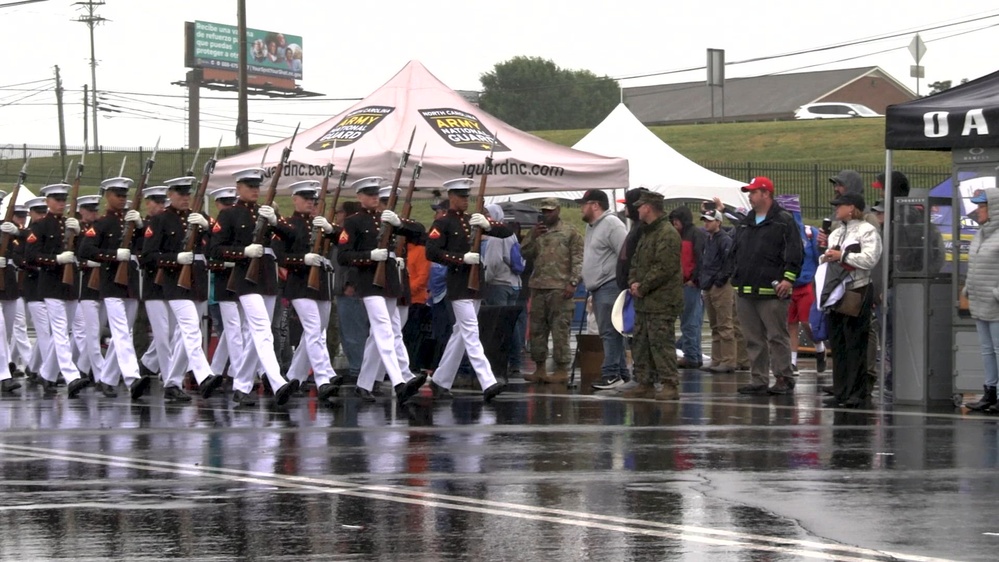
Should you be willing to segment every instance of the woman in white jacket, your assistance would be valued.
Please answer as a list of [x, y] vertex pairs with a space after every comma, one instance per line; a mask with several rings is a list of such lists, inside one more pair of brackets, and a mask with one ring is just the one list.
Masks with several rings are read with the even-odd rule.
[[831, 344], [833, 361], [833, 396], [824, 401], [825, 406], [837, 406], [856, 408], [864, 404], [870, 393], [870, 388], [866, 362], [869, 331], [871, 327], [872, 308], [875, 297], [871, 276], [871, 272], [881, 258], [882, 248], [880, 234], [874, 226], [864, 220], [864, 199], [859, 193], [844, 193], [830, 203], [836, 207], [835, 218], [844, 224], [829, 236], [829, 248], [820, 259], [824, 262], [839, 262], [850, 274], [852, 280], [847, 285], [847, 293], [841, 302], [845, 304], [859, 300], [859, 309], [836, 311], [830, 311], [828, 317], [829, 339]]
[[969, 248], [968, 271], [964, 291], [969, 300], [969, 312], [975, 320], [982, 350], [985, 378], [985, 393], [977, 403], [965, 404], [970, 410], [984, 410], [992, 413], [999, 412], [997, 401], [997, 384], [999, 380], [999, 367], [997, 363], [997, 351], [999, 347], [999, 231], [999, 189], [991, 188], [976, 194], [970, 201], [978, 205], [975, 218], [981, 227], [972, 240]]

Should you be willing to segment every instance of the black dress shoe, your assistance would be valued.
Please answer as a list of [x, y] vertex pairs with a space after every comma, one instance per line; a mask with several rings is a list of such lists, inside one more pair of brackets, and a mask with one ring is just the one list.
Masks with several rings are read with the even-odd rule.
[[90, 381], [85, 378], [77, 378], [68, 384], [68, 398], [76, 398], [82, 389], [83, 389], [90, 385]]
[[238, 406], [242, 406], [247, 407], [256, 405], [256, 398], [251, 394], [235, 390], [232, 396], [233, 402]]
[[363, 401], [368, 402], [376, 402], [375, 396], [369, 391], [363, 388], [359, 387], [355, 387], [354, 393], [358, 397]]
[[500, 394], [506, 389], [506, 385], [499, 382], [497, 382], [483, 390], [484, 402], [488, 403], [494, 398]]
[[204, 400], [210, 398], [214, 391], [220, 387], [224, 379], [220, 375], [211, 374], [203, 380], [199, 387], [200, 394]]
[[827, 407], [837, 407], [841, 404], [839, 398], [833, 396], [828, 398], [823, 399], [822, 404]]
[[53, 396], [58, 394], [58, 387], [57, 383], [45, 380], [39, 377], [39, 381], [41, 381], [44, 396]]
[[274, 395], [276, 405], [281, 406], [287, 403], [290, 398], [299, 388], [300, 382], [296, 380], [293, 380], [280, 387]]
[[820, 387], [820, 391], [824, 394], [831, 396], [835, 394], [834, 389], [834, 387], [830, 385], [831, 386], [822, 386]]
[[793, 394], [793, 390], [795, 386], [795, 382], [793, 378], [785, 377], [778, 377], [776, 383], [767, 389], [769, 393], [775, 395], [784, 395]]
[[139, 364], [140, 372], [140, 376], [147, 377], [155, 377], [159, 375], [147, 367], [140, 361]]
[[190, 402], [193, 398], [189, 395], [180, 388], [175, 386], [169, 386], [164, 388], [164, 399], [173, 402]]
[[406, 382], [406, 386], [407, 400], [415, 395], [419, 394], [420, 389], [427, 381], [427, 374], [420, 374], [413, 377], [413, 378]]
[[0, 384], [0, 390], [4, 393], [11, 393], [17, 389], [21, 388], [21, 384], [13, 379], [4, 379]]
[[25, 373], [17, 368], [16, 364], [10, 361], [9, 366], [10, 372], [13, 378], [20, 378], [25, 376]]
[[430, 385], [431, 387], [432, 395], [434, 400], [446, 400], [454, 398], [451, 391], [431, 381]]
[[98, 382], [95, 387], [104, 397], [111, 398], [117, 398], [117, 393], [115, 388], [108, 384]]
[[141, 377], [138, 379], [133, 381], [129, 388], [130, 396], [133, 401], [141, 398], [147, 391], [151, 382], [151, 377]]
[[321, 401], [326, 401], [331, 398], [339, 395], [340, 386], [342, 385], [342, 377], [339, 376], [334, 378], [328, 383], [319, 386], [317, 393], [318, 399]]
[[769, 387], [765, 384], [750, 384], [738, 388], [738, 394], [762, 396], [770, 394]]
[[867, 400], [861, 397], [854, 396], [849, 398], [841, 404], [841, 407], [854, 409], [863, 407]]

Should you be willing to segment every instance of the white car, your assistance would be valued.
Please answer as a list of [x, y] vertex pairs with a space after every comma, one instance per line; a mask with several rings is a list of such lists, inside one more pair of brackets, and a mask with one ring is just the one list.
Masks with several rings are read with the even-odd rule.
[[879, 114], [866, 106], [859, 104], [836, 102], [819, 103], [807, 104], [800, 107], [794, 113], [795, 119], [829, 119], [862, 117], [883, 117], [883, 115]]

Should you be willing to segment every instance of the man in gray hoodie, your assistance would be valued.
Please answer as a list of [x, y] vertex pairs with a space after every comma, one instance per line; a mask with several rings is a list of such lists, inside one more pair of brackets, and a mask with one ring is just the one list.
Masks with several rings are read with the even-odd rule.
[[625, 384], [629, 378], [626, 362], [624, 337], [614, 328], [611, 318], [614, 303], [620, 293], [616, 281], [616, 265], [628, 231], [621, 220], [610, 211], [608, 195], [603, 190], [592, 189], [585, 192], [582, 198], [576, 201], [580, 206], [583, 221], [587, 223], [585, 234], [582, 267], [582, 282], [592, 297], [592, 305], [603, 347], [604, 357], [601, 368], [602, 380], [593, 387], [598, 390], [609, 390]]

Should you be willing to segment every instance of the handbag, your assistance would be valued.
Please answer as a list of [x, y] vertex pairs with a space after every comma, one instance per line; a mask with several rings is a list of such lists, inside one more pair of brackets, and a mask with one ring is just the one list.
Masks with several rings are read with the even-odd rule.
[[851, 290], [847, 290], [842, 297], [833, 310], [836, 312], [847, 316], [856, 317], [860, 316], [863, 297], [862, 292]]
[[809, 322], [812, 334], [812, 338], [815, 342], [829, 340], [828, 325], [828, 317], [826, 311], [818, 308], [817, 303], [812, 306], [809, 312]]

